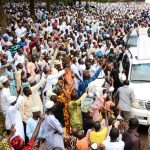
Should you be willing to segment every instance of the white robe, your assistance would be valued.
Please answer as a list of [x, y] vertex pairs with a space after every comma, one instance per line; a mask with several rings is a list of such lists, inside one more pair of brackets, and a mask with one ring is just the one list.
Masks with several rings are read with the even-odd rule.
[[[44, 123], [43, 121], [44, 135], [46, 140], [48, 144], [48, 150], [52, 150], [55, 147], [60, 147], [64, 150], [63, 132], [63, 129], [60, 123], [55, 117], [54, 115], [46, 115], [45, 118]], [[59, 133], [54, 133], [57, 131]]]
[[1, 92], [1, 101], [0, 101], [3, 114], [5, 115], [5, 126], [8, 131], [11, 127], [7, 112], [8, 110], [9, 104], [8, 97], [11, 96], [10, 89], [8, 88], [3, 88]]
[[[76, 74], [80, 79], [80, 75], [78, 67], [74, 64], [71, 65], [71, 71], [72, 71], [74, 75]], [[78, 86], [80, 81], [76, 76], [74, 78], [74, 82], [76, 86], [76, 90], [78, 90]]]
[[8, 88], [3, 88], [1, 92], [1, 105], [3, 114], [6, 115], [7, 109], [9, 105], [8, 97], [11, 96], [10, 89]]
[[21, 115], [19, 111], [20, 110], [18, 110], [21, 105], [23, 101], [23, 97], [21, 96], [19, 96], [17, 101], [15, 105], [13, 107], [12, 105], [8, 107], [8, 111], [7, 112], [8, 116], [11, 126], [14, 125], [15, 125], [16, 132], [15, 133], [13, 137], [12, 138], [19, 135], [24, 141], [24, 129], [22, 121]]
[[[30, 140], [35, 130], [38, 123], [39, 119], [38, 120], [34, 120], [32, 117], [28, 119], [26, 126], [26, 133], [29, 139]], [[43, 131], [43, 126], [41, 125], [39, 132], [38, 137], [43, 137], [44, 136]]]
[[58, 78], [59, 78], [64, 75], [65, 71], [66, 70], [62, 70], [62, 71], [57, 72], [59, 73], [54, 74], [50, 74], [47, 78], [46, 84], [44, 89], [43, 92], [44, 92], [50, 89], [52, 85], [53, 85], [57, 84], [58, 80]]

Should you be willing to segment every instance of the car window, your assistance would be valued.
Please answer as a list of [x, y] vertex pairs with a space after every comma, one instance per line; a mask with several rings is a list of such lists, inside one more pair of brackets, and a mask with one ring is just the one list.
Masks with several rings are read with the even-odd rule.
[[150, 68], [150, 64], [148, 63], [144, 64], [133, 64], [131, 70], [131, 81], [137, 81], [150, 82], [150, 70], [149, 72]]
[[129, 36], [128, 40], [128, 44], [131, 46], [137, 46], [137, 36]]

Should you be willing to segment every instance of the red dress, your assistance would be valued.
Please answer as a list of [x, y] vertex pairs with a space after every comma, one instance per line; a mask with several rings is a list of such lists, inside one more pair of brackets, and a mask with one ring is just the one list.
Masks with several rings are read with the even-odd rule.
[[25, 150], [31, 150], [35, 144], [35, 141], [34, 140], [30, 140], [27, 145], [22, 149]]

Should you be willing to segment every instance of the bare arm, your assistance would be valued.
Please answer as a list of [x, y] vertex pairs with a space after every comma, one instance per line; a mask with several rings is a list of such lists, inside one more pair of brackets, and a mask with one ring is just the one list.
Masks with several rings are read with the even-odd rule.
[[107, 111], [105, 111], [105, 126], [108, 127], [108, 118]]
[[114, 102], [117, 107], [119, 100], [119, 92], [117, 90], [117, 92], [114, 96]]
[[136, 33], [137, 31], [137, 35], [139, 38], [139, 28], [137, 28]]

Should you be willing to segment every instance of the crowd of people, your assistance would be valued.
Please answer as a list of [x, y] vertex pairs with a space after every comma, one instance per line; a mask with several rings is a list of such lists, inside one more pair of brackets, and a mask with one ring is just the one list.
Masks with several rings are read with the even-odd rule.
[[7, 138], [1, 137], [2, 149], [29, 150], [29, 149], [70, 150], [140, 150], [140, 140], [137, 131], [139, 124], [138, 120], [131, 117], [131, 106], [135, 98], [133, 89], [129, 88], [128, 73], [128, 66], [124, 66], [123, 71], [120, 72], [119, 67], [123, 57], [129, 49], [128, 38], [130, 34], [136, 31], [134, 36], [138, 36], [138, 32], [139, 28], [147, 29], [150, 34], [150, 21], [149, 6], [142, 3], [110, 3], [105, 4], [97, 3], [83, 4], [79, 7], [77, 6], [51, 5], [51, 12], [48, 12], [44, 3], [38, 3], [35, 8], [36, 22], [34, 22], [30, 16], [29, 5], [26, 3], [5, 4], [8, 25], [5, 33], [1, 33], [0, 42], [0, 68], [1, 96], [0, 100], [1, 108], [1, 118], [4, 117], [5, 123], [5, 129], [7, 132]]

